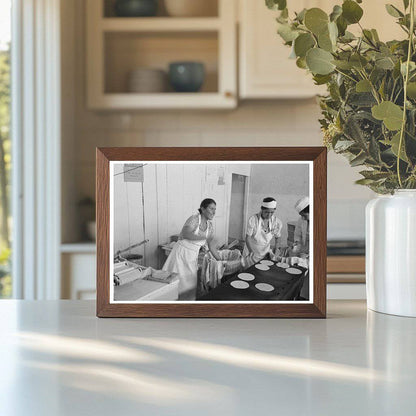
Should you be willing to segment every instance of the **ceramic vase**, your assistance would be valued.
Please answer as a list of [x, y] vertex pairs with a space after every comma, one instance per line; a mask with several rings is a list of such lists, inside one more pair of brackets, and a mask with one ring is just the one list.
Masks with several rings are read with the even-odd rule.
[[367, 301], [368, 308], [377, 312], [410, 317], [416, 317], [416, 190], [397, 190], [394, 195], [380, 196], [368, 203], [366, 209], [366, 279]]

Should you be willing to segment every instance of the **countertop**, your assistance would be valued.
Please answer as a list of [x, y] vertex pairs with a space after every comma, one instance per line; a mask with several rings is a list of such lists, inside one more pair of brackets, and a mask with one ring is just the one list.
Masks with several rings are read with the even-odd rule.
[[368, 311], [364, 301], [329, 301], [327, 320], [285, 319], [101, 319], [95, 318], [95, 303], [91, 301], [0, 301], [0, 363], [0, 416], [36, 415], [114, 415], [196, 415], [338, 415], [414, 415], [416, 407], [416, 319], [391, 316]]

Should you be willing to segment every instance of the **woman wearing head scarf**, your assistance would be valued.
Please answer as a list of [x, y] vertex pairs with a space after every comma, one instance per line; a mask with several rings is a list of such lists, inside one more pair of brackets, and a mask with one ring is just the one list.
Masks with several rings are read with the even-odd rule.
[[216, 202], [212, 199], [207, 198], [202, 201], [197, 214], [193, 215], [187, 219], [180, 234], [179, 239], [173, 248], [163, 267], [164, 270], [177, 273], [179, 278], [179, 300], [195, 300], [197, 285], [198, 255], [201, 247], [207, 244], [213, 256], [219, 261], [220, 257], [213, 243], [213, 239], [214, 235], [212, 221], [215, 215], [216, 209]]
[[282, 221], [274, 215], [277, 207], [277, 203], [275, 199], [271, 197], [268, 197], [263, 199], [261, 206], [260, 212], [250, 217], [248, 222], [245, 245], [243, 253], [243, 264], [245, 268], [249, 267], [262, 259], [268, 254], [275, 256], [271, 249], [271, 243], [274, 237], [275, 241], [275, 246], [277, 249], [277, 240], [281, 235], [282, 225]]
[[297, 223], [295, 228], [294, 239], [293, 254], [298, 255], [302, 254], [307, 255], [309, 254], [309, 197], [303, 197], [296, 202], [295, 207], [300, 216]]

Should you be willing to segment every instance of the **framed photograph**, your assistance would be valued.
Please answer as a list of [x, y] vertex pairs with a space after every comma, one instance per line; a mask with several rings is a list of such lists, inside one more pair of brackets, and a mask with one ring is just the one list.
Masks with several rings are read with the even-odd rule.
[[327, 149], [322, 147], [156, 148], [97, 148], [97, 317], [289, 317], [324, 318], [326, 314], [326, 206]]

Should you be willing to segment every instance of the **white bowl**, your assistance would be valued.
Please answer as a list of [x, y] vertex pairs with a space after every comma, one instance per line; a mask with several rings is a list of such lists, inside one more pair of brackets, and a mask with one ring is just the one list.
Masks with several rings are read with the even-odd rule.
[[140, 68], [130, 72], [128, 78], [128, 92], [145, 93], [156, 93], [165, 92], [167, 89], [167, 75], [165, 71], [157, 69], [144, 68]]

